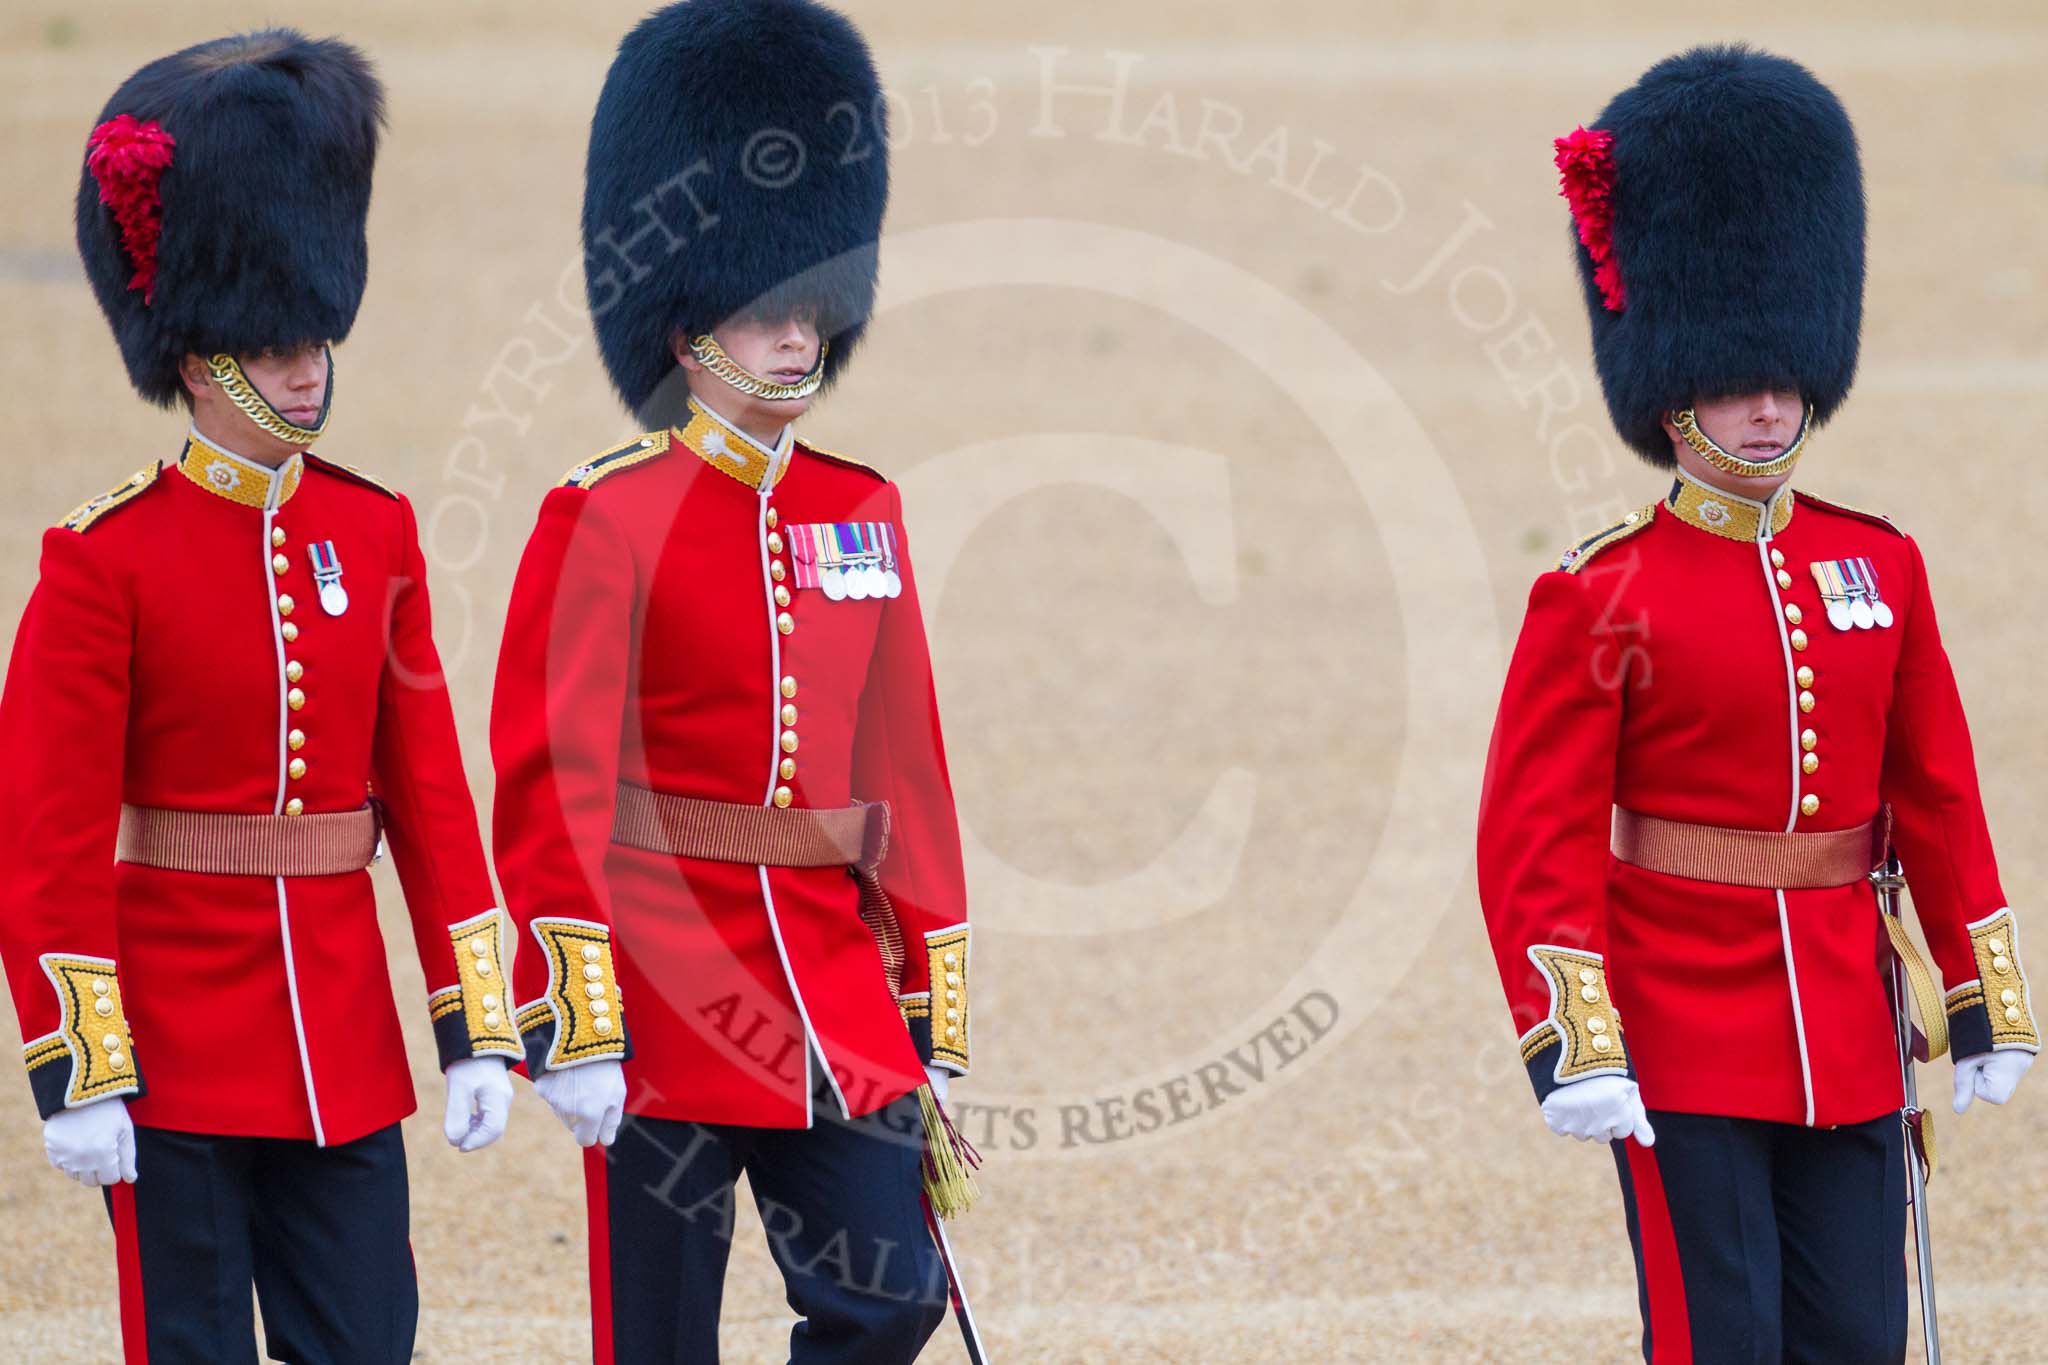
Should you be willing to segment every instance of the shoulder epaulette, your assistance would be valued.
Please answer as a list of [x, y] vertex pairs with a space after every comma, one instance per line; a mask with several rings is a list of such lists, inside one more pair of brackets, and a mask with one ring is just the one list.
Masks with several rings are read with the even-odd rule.
[[873, 466], [861, 460], [819, 447], [807, 441], [799, 441], [802, 448], [815, 456], [848, 468], [854, 469], [886, 482], [888, 477]]
[[156, 481], [161, 471], [161, 463], [153, 463], [137, 471], [121, 484], [84, 502], [55, 524], [57, 528], [83, 533], [104, 516], [132, 501]]
[[308, 464], [371, 488], [396, 500], [399, 496], [397, 491], [352, 465], [309, 454], [305, 457]]
[[1832, 500], [1823, 498], [1795, 489], [1795, 498], [1877, 525], [1902, 537], [1906, 534], [1884, 514], [1868, 511]]
[[671, 432], [664, 430], [644, 434], [581, 463], [568, 471], [556, 486], [588, 489], [604, 479], [664, 454], [670, 448]]
[[1567, 550], [1560, 559], [1558, 569], [1576, 574], [1601, 551], [1646, 529], [1654, 520], [1657, 505], [1653, 503], [1628, 514], [1623, 520], [1596, 533]]

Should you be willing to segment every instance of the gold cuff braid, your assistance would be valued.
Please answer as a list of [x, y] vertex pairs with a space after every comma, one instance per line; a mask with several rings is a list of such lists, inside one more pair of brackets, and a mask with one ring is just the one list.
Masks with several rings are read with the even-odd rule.
[[1550, 988], [1552, 1005], [1549, 1022], [1563, 1048], [1554, 1076], [1561, 1083], [1604, 1072], [1625, 1073], [1628, 1065], [1619, 1017], [1608, 998], [1603, 959], [1599, 954], [1541, 944], [1528, 949], [1528, 955], [1545, 976]]

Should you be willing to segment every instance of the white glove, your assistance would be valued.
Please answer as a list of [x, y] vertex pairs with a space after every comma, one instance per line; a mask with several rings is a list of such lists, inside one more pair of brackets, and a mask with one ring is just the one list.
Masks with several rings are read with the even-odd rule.
[[44, 1123], [44, 1146], [51, 1165], [71, 1178], [89, 1188], [121, 1182], [137, 1181], [135, 1135], [123, 1098], [113, 1097], [55, 1114]]
[[924, 1068], [931, 1091], [942, 1106], [946, 1103], [948, 1096], [948, 1086], [951, 1072], [927, 1064]]
[[2008, 1049], [1979, 1054], [1958, 1060], [1954, 1069], [1954, 1113], [1963, 1114], [1975, 1098], [1979, 1096], [1991, 1103], [2002, 1105], [2010, 1099], [2018, 1083], [2034, 1060], [2034, 1054], [2023, 1050]]
[[578, 1144], [586, 1148], [595, 1144], [612, 1145], [622, 1121], [627, 1090], [620, 1061], [605, 1059], [563, 1069], [545, 1071], [535, 1083], [536, 1091], [571, 1132]]
[[1565, 1084], [1554, 1090], [1542, 1102], [1543, 1117], [1553, 1133], [1586, 1141], [1614, 1141], [1633, 1136], [1643, 1147], [1651, 1147], [1656, 1139], [1634, 1081], [1618, 1075], [1600, 1075]]
[[504, 1058], [490, 1056], [464, 1058], [451, 1063], [446, 1072], [447, 1100], [443, 1132], [449, 1142], [463, 1152], [475, 1151], [494, 1142], [505, 1133], [513, 1091]]

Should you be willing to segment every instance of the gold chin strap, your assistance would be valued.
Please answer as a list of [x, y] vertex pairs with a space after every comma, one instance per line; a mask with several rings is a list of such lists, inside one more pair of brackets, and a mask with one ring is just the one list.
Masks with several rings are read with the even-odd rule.
[[333, 365], [329, 349], [327, 386], [318, 423], [312, 427], [299, 427], [282, 417], [247, 378], [235, 356], [224, 353], [215, 355], [207, 361], [210, 376], [237, 408], [262, 430], [290, 444], [308, 447], [319, 439], [327, 426], [331, 409]]
[[774, 401], [808, 398], [816, 393], [822, 385], [825, 360], [830, 344], [821, 339], [817, 360], [810, 372], [797, 382], [785, 384], [776, 383], [750, 373], [730, 357], [711, 334], [703, 334], [689, 342], [692, 354], [707, 370], [738, 391], [759, 399]]
[[1694, 409], [1688, 408], [1671, 412], [1669, 416], [1680, 435], [1694, 451], [1717, 469], [1733, 475], [1767, 477], [1787, 472], [1795, 465], [1802, 452], [1807, 433], [1810, 408], [1803, 410], [1800, 428], [1792, 444], [1779, 455], [1768, 461], [1751, 461], [1722, 448], [1698, 426]]

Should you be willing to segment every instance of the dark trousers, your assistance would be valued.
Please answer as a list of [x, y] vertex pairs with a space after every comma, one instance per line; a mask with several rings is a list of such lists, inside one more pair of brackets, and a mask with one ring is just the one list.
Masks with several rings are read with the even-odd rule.
[[1824, 1130], [1753, 1120], [1653, 1111], [1654, 1148], [1619, 1141], [1614, 1146], [1637, 1269], [1646, 1361], [1755, 1365], [1808, 1362], [1836, 1365], [1897, 1365], [1905, 1356], [1907, 1321], [1904, 1237], [1906, 1182], [1901, 1121], [1895, 1113], [1859, 1124]]
[[356, 1141], [323, 1149], [308, 1141], [208, 1136], [137, 1127], [137, 1183], [105, 1192], [117, 1236], [126, 1360], [151, 1365], [254, 1365], [258, 1358], [250, 1302], [254, 1283], [270, 1359], [302, 1365], [398, 1365], [411, 1359], [419, 1303], [409, 1239], [407, 1174], [400, 1129], [395, 1124]]
[[790, 1360], [798, 1365], [908, 1365], [944, 1317], [949, 1301], [944, 1270], [925, 1225], [920, 1201], [923, 1130], [914, 1094], [849, 1121], [822, 1106], [812, 1129], [767, 1129], [628, 1117], [613, 1146], [586, 1152], [595, 1365], [706, 1365], [717, 1360], [721, 1293], [734, 1226], [735, 1181], [744, 1170], [791, 1307], [800, 1317], [790, 1336]]

